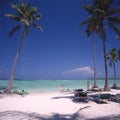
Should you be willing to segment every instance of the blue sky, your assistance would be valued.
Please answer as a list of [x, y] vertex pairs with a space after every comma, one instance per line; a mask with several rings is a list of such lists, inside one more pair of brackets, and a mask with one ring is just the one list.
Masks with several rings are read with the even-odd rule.
[[[86, 27], [79, 28], [78, 26], [83, 20], [87, 19], [88, 15], [86, 11], [83, 10], [82, 6], [91, 2], [90, 0], [25, 0], [25, 2], [29, 2], [32, 5], [37, 7], [39, 12], [42, 14], [42, 18], [37, 23], [43, 27], [43, 32], [41, 32], [37, 29], [31, 27], [28, 36], [24, 40], [22, 48], [20, 54], [15, 74], [15, 79], [75, 79], [88, 78], [93, 76], [93, 60], [92, 47], [91, 36], [89, 39], [83, 32]], [[6, 13], [13, 13], [11, 6], [10, 8], [10, 3], [15, 3], [20, 0], [1, 0], [0, 7], [0, 79], [9, 79], [13, 63], [22, 29], [18, 32], [14, 34], [11, 38], [8, 37], [8, 33], [17, 23], [10, 19], [5, 17], [3, 14]], [[96, 35], [95, 37], [96, 47], [96, 51], [97, 77], [104, 77], [104, 66], [103, 57], [102, 42]], [[113, 48], [120, 48], [120, 40], [115, 38], [116, 34], [108, 28], [107, 30], [107, 37], [106, 46], [107, 50]], [[120, 77], [120, 62], [116, 64], [117, 77]], [[108, 66], [108, 72], [109, 77], [113, 77], [113, 69]], [[120, 4], [119, 0], [115, 0], [115, 4]]]

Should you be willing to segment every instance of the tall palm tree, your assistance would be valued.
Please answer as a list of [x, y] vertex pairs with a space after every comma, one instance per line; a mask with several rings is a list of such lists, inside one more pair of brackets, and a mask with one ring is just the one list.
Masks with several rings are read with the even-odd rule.
[[23, 26], [23, 31], [21, 35], [18, 47], [17, 52], [15, 57], [13, 66], [12, 71], [9, 82], [4, 92], [8, 92], [7, 93], [11, 92], [12, 86], [12, 84], [14, 77], [16, 66], [18, 59], [19, 54], [21, 49], [23, 40], [25, 35], [27, 35], [30, 25], [31, 25], [41, 30], [42, 32], [42, 27], [34, 22], [35, 20], [39, 20], [41, 17], [41, 15], [37, 12], [37, 8], [35, 7], [31, 7], [30, 4], [26, 4], [22, 2], [16, 5], [12, 4], [11, 7], [15, 10], [16, 14], [6, 14], [4, 15], [18, 22], [20, 23], [14, 27], [9, 33], [9, 36], [13, 36], [11, 35], [18, 30], [19, 30], [20, 27]]
[[[116, 13], [120, 13], [120, 6], [115, 6], [117, 7], [111, 8], [111, 7], [113, 0], [94, 0], [93, 5], [85, 5], [84, 8], [87, 12], [88, 11], [89, 14], [93, 16], [97, 19], [99, 20], [99, 26], [98, 28], [100, 29], [97, 29], [97, 33], [100, 38], [102, 39], [103, 49], [104, 58], [105, 74], [105, 81], [104, 90], [107, 90], [105, 91], [109, 90], [108, 79], [107, 61], [106, 60], [106, 36], [105, 29], [106, 31], [106, 26], [108, 26], [114, 30], [119, 34], [120, 33], [118, 27], [117, 28], [117, 23], [119, 23], [120, 22], [120, 18], [119, 18], [116, 16], [115, 15]], [[107, 23], [109, 24], [106, 24]]]
[[94, 17], [90, 16], [87, 20], [83, 21], [80, 25], [85, 25], [87, 27], [85, 31], [85, 32], [89, 38], [90, 34], [92, 37], [92, 41], [93, 53], [93, 57], [94, 71], [94, 83], [93, 88], [98, 88], [96, 78], [96, 50], [95, 45], [94, 34], [97, 29], [98, 25], [98, 19], [97, 21]]
[[110, 49], [108, 53], [107, 55], [108, 56], [106, 56], [109, 61], [109, 64], [111, 68], [113, 65], [114, 73], [114, 83], [112, 87], [113, 88], [117, 88], [116, 74], [116, 69], [115, 62], [118, 62], [118, 52], [114, 47], [111, 51]]

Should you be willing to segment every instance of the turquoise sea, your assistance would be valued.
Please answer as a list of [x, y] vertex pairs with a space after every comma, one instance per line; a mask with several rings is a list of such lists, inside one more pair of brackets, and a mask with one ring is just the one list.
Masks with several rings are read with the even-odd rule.
[[[45, 92], [60, 91], [61, 89], [61, 84], [63, 84], [65, 89], [65, 90], [69, 89], [71, 90], [80, 88], [85, 89], [87, 89], [86, 86], [88, 80], [14, 80], [13, 83], [13, 89], [11, 90], [24, 90], [28, 92]], [[0, 91], [3, 91], [6, 86], [7, 86], [8, 82], [8, 80], [0, 80]], [[104, 86], [104, 81], [103, 79], [99, 79], [98, 81], [97, 79], [97, 83], [100, 88], [103, 88]], [[113, 84], [113, 80], [109, 80], [109, 86], [112, 86]], [[91, 80], [93, 79], [89, 80], [91, 87], [93, 84], [93, 80]], [[118, 86], [120, 86], [120, 79], [117, 80]]]

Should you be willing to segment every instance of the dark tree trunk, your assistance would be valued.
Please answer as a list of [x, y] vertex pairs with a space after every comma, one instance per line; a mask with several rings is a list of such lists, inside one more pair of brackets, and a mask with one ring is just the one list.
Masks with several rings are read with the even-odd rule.
[[113, 63], [114, 73], [114, 83], [112, 87], [113, 88], [117, 88], [117, 84], [116, 77], [116, 70], [115, 63]]
[[105, 81], [104, 90], [107, 91], [109, 90], [108, 79], [108, 72], [107, 65], [106, 54], [106, 50], [105, 41], [103, 39], [103, 50], [104, 60], [105, 72]]
[[93, 53], [93, 58], [94, 70], [94, 83], [93, 88], [98, 88], [96, 80], [96, 54], [95, 43], [94, 36], [94, 32], [92, 32], [92, 41]]
[[10, 79], [7, 86], [4, 91], [6, 93], [10, 93], [12, 88], [12, 84], [14, 77], [15, 72], [18, 59], [19, 55], [22, 45], [23, 40], [25, 33], [25, 28], [26, 30], [25, 26], [20, 39], [18, 48], [16, 54], [14, 61], [14, 62], [11, 75], [10, 78]]

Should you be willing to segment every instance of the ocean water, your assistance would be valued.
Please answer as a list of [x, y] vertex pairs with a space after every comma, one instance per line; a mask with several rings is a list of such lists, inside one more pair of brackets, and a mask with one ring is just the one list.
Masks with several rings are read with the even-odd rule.
[[[87, 82], [88, 80], [14, 80], [13, 82], [13, 86], [12, 90], [24, 90], [28, 92], [46, 92], [61, 91], [61, 86], [63, 83], [65, 90], [70, 89], [70, 90], [77, 89], [85, 89], [86, 91], [87, 87]], [[8, 82], [8, 80], [0, 80], [0, 91], [3, 91], [6, 86], [7, 86]], [[97, 83], [100, 88], [103, 88], [104, 86], [104, 82], [106, 81], [102, 80], [97, 80]], [[112, 86], [113, 84], [113, 80], [109, 80], [109, 86]], [[93, 80], [89, 80], [91, 87], [92, 85], [93, 87]], [[118, 80], [117, 81], [118, 86], [120, 86], [120, 79]]]

